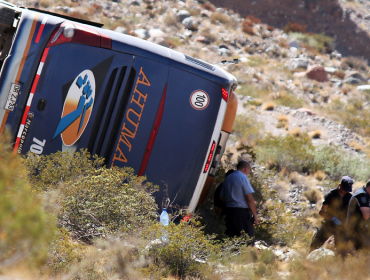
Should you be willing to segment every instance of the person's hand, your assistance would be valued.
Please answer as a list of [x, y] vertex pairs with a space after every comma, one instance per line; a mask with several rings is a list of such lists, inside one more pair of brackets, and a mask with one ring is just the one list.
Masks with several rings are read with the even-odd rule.
[[258, 225], [259, 221], [257, 217], [254, 217], [254, 224], [257, 225]]
[[342, 223], [337, 217], [333, 217], [332, 220], [336, 225], [342, 225]]

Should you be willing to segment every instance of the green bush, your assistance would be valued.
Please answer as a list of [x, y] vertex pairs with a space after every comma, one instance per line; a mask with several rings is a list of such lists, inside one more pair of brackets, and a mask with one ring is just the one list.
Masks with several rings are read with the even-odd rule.
[[108, 169], [102, 165], [103, 159], [96, 157], [92, 159], [86, 149], [79, 152], [59, 152], [46, 156], [37, 157], [31, 154], [24, 160], [29, 171], [29, 177], [35, 189], [43, 192], [58, 189], [60, 193], [56, 199], [61, 206], [59, 217], [59, 223], [70, 231], [73, 238], [90, 243], [94, 237], [101, 237], [107, 234], [122, 234], [133, 233], [140, 228], [149, 225], [152, 219], [156, 217], [157, 206], [152, 195], [157, 188], [150, 183], [145, 183], [146, 177], [137, 177], [131, 168], [118, 169]]
[[92, 238], [103, 236], [108, 233], [122, 234], [135, 231], [149, 225], [156, 216], [157, 205], [155, 203], [154, 198], [148, 190], [151, 184], [143, 184], [145, 177], [138, 177], [134, 175], [132, 169], [126, 168], [124, 169], [105, 169], [99, 175], [86, 177], [70, 185], [65, 185], [64, 189], [65, 193], [65, 198], [62, 210], [60, 214], [60, 223], [73, 233], [75, 238], [83, 241], [90, 242]]
[[256, 141], [262, 137], [263, 133], [262, 128], [263, 128], [263, 124], [256, 121], [255, 116], [251, 113], [247, 114], [249, 115], [237, 115], [234, 122], [232, 133], [232, 136], [235, 140], [236, 138], [250, 145], [253, 145]]
[[316, 171], [317, 167], [314, 161], [314, 158], [310, 152], [314, 149], [309, 136], [304, 134], [302, 137], [297, 138], [291, 135], [281, 136], [268, 136], [258, 142], [256, 149], [257, 158], [257, 162], [267, 165], [271, 168], [275, 168], [278, 172], [284, 169], [290, 172], [308, 173]]
[[310, 34], [306, 33], [292, 32], [293, 33], [289, 33], [289, 37], [293, 38], [303, 45], [303, 46], [307, 46], [313, 48], [322, 53], [324, 53], [328, 47], [330, 49], [335, 49], [335, 44], [333, 38], [330, 37], [323, 34]]
[[[213, 237], [204, 234], [201, 227], [191, 224], [181, 222], [180, 224], [176, 225], [173, 222], [166, 226], [156, 223], [143, 232], [144, 239], [155, 240], [148, 248], [148, 255], [153, 261], [155, 265], [151, 267], [151, 270], [159, 270], [163, 277], [169, 274], [183, 278], [189, 276], [194, 277], [203, 278], [202, 271], [206, 268], [207, 264], [203, 262], [208, 259], [214, 252]], [[163, 239], [164, 234], [166, 239], [164, 241]]]
[[102, 165], [105, 160], [96, 156], [91, 159], [90, 155], [87, 150], [87, 149], [76, 152], [63, 152], [59, 151], [53, 154], [45, 156], [39, 156], [33, 153], [28, 153], [24, 161], [24, 163], [29, 173], [28, 176], [33, 188], [40, 191], [46, 191], [52, 189], [58, 188], [61, 183], [73, 182], [82, 178], [99, 174], [104, 169]]
[[351, 153], [335, 146], [330, 146], [327, 145], [318, 147], [312, 152], [316, 165], [321, 167], [320, 169], [324, 171], [328, 175], [330, 179], [335, 181], [339, 181], [342, 176], [346, 175], [350, 176], [356, 180], [362, 181], [366, 181], [369, 179], [370, 169], [370, 160], [359, 155], [354, 153]]
[[44, 211], [42, 200], [31, 188], [26, 179], [26, 170], [21, 160], [18, 156], [13, 155], [7, 140], [7, 133], [0, 140], [0, 238], [0, 267], [5, 267], [22, 263], [30, 264], [32, 266], [37, 267], [42, 264], [46, 257], [49, 244], [53, 238], [55, 223], [55, 219]]

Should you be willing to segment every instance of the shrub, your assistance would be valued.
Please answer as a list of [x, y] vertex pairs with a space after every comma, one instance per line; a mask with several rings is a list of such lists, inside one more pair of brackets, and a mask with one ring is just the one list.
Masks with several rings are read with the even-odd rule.
[[288, 127], [289, 119], [289, 117], [285, 115], [279, 115], [278, 118], [278, 122], [276, 126], [278, 128], [284, 128]]
[[276, 105], [274, 102], [264, 102], [266, 103], [262, 104], [262, 108], [260, 109], [265, 110], [271, 111], [275, 109]]
[[314, 158], [311, 153], [314, 148], [309, 137], [306, 135], [300, 138], [296, 138], [290, 134], [284, 137], [280, 136], [273, 136], [267, 137], [258, 142], [257, 151], [257, 158], [258, 162], [263, 163], [273, 162], [278, 172], [285, 168], [289, 172], [296, 171], [302, 173], [315, 172], [317, 168], [314, 162]]
[[311, 204], [315, 204], [322, 199], [322, 197], [321, 192], [317, 189], [313, 188], [309, 188], [309, 189], [303, 192], [303, 196], [307, 198], [307, 199]]
[[285, 33], [296, 32], [302, 33], [306, 33], [306, 31], [307, 25], [301, 25], [297, 23], [288, 22], [288, 23], [283, 29]]
[[367, 71], [368, 69], [368, 62], [365, 58], [361, 57], [350, 56], [342, 58], [341, 63], [341, 68], [345, 69], [352, 68], [350, 69], [355, 69], [361, 71]]
[[[166, 276], [169, 274], [183, 278], [189, 276], [201, 278], [201, 272], [206, 265], [202, 262], [208, 259], [214, 252], [212, 237], [204, 235], [200, 227], [196, 226], [196, 224], [189, 224], [181, 222], [178, 226], [171, 222], [170, 225], [166, 226], [156, 223], [143, 232], [143, 236], [145, 239], [153, 241], [148, 248], [148, 255], [153, 261], [154, 266], [150, 269], [158, 268], [161, 272], [162, 276]], [[163, 241], [163, 237], [164, 233], [166, 237], [165, 241]]]
[[40, 191], [46, 191], [58, 188], [60, 183], [74, 182], [82, 177], [86, 177], [96, 175], [104, 169], [102, 166], [104, 159], [96, 157], [96, 156], [91, 159], [90, 155], [86, 149], [78, 152], [62, 152], [60, 151], [47, 156], [39, 156], [33, 153], [28, 153], [27, 158], [25, 158], [24, 163], [28, 171], [28, 176], [33, 188], [34, 188]]
[[278, 94], [274, 96], [274, 100], [277, 105], [281, 105], [295, 109], [301, 108], [304, 104], [304, 102], [303, 101], [292, 94], [290, 94], [284, 91], [283, 91]]
[[367, 181], [370, 173], [370, 159], [364, 158], [357, 154], [351, 153], [335, 146], [330, 146], [326, 145], [324, 146], [320, 146], [313, 150], [312, 154], [314, 157], [315, 164], [321, 168], [318, 169], [325, 171], [325, 172], [331, 180], [338, 181], [344, 175], [348, 175], [356, 180]]
[[334, 46], [334, 40], [330, 37], [323, 34], [313, 34], [293, 33], [288, 34], [293, 38], [297, 40], [302, 46], [308, 48], [312, 48], [322, 53], [326, 51], [329, 47], [331, 50]]
[[315, 130], [309, 134], [311, 138], [315, 139], [319, 139], [321, 137], [322, 133], [322, 131], [318, 129], [316, 130]]
[[218, 21], [219, 22], [223, 24], [227, 24], [231, 22], [231, 21], [230, 17], [226, 14], [225, 14], [222, 12], [216, 12], [212, 13], [212, 14], [210, 18], [211, 22], [214, 23]]
[[85, 177], [75, 183], [64, 186], [65, 198], [62, 210], [60, 214], [60, 223], [68, 229], [73, 235], [73, 237], [86, 242], [91, 242], [93, 238], [104, 236], [109, 233], [117, 235], [124, 235], [129, 232], [132, 234], [138, 230], [149, 225], [156, 216], [157, 207], [154, 201], [154, 197], [149, 193], [150, 184], [144, 184], [145, 177], [139, 177], [135, 176], [132, 169], [126, 168], [124, 169], [105, 169], [98, 175]]
[[237, 115], [234, 122], [232, 133], [232, 137], [235, 137], [240, 139], [241, 141], [246, 142], [250, 145], [254, 144], [258, 139], [262, 137], [262, 133], [263, 124], [256, 121], [254, 115], [250, 113], [246, 115]]
[[18, 156], [14, 156], [9, 147], [8, 134], [5, 132], [0, 140], [0, 239], [0, 266], [2, 269], [8, 266], [14, 265], [18, 265], [19, 263], [28, 264], [36, 268], [42, 264], [46, 257], [49, 244], [53, 237], [55, 224], [53, 215], [48, 215], [43, 208], [43, 203], [40, 197], [31, 188], [26, 179], [25, 167]]

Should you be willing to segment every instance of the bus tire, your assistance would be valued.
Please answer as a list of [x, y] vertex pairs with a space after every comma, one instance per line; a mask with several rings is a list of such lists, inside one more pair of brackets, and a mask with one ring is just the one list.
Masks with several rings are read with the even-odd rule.
[[12, 27], [15, 15], [15, 11], [14, 10], [1, 5], [0, 6], [0, 25], [3, 26], [8, 27]]

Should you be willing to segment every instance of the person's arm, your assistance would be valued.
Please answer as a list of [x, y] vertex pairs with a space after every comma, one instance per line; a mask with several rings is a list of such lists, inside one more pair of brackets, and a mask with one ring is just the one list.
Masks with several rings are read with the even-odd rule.
[[324, 203], [321, 207], [320, 212], [319, 210], [319, 215], [323, 217], [326, 220], [330, 221], [333, 217], [334, 216], [332, 216], [327, 213], [326, 212], [326, 211], [328, 207], [328, 205], [324, 205]]
[[258, 225], [259, 221], [257, 215], [257, 213], [254, 199], [252, 193], [250, 193], [246, 195], [246, 200], [250, 210], [251, 210], [252, 214], [253, 214], [254, 220], [255, 225]]
[[369, 219], [370, 215], [370, 208], [368, 207], [360, 207], [360, 209], [362, 213], [362, 215], [365, 220]]

